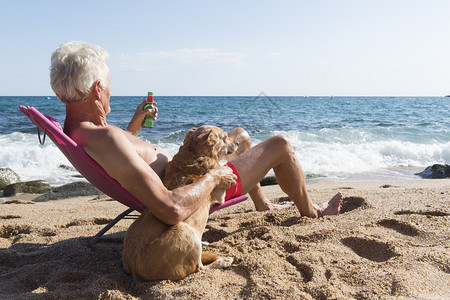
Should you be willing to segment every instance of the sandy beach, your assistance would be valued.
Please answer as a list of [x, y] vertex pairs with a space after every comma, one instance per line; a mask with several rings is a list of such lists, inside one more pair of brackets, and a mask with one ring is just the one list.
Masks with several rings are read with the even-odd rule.
[[[229, 269], [195, 273], [180, 281], [135, 282], [124, 270], [121, 258], [123, 237], [132, 219], [122, 220], [91, 248], [86, 241], [126, 207], [110, 199], [95, 199], [91, 196], [35, 203], [31, 201], [36, 195], [21, 195], [9, 198], [0, 207], [0, 299], [137, 299], [399, 299], [450, 299], [450, 223], [450, 179], [403, 182], [338, 182], [318, 181], [307, 185], [312, 202], [320, 202], [333, 196], [338, 190], [345, 196], [340, 216], [315, 219], [300, 217], [295, 206], [281, 211], [255, 212], [252, 200], [212, 213], [202, 239], [211, 243], [203, 249], [235, 258]], [[274, 202], [285, 201], [285, 194], [276, 185], [263, 187], [266, 197]]]

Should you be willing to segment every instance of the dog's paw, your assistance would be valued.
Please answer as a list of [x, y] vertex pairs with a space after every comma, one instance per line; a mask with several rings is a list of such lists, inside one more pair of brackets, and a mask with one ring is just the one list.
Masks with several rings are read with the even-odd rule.
[[225, 189], [217, 188], [215, 188], [211, 193], [211, 204], [223, 204], [225, 201]]
[[199, 271], [205, 271], [211, 269], [223, 269], [229, 267], [230, 267], [233, 262], [233, 258], [231, 257], [218, 257], [215, 261], [207, 265], [203, 265], [201, 262], [199, 266]]
[[218, 264], [214, 267], [219, 268], [226, 268], [230, 266], [233, 262], [234, 259], [231, 257], [219, 257], [219, 259], [217, 259], [215, 263]]

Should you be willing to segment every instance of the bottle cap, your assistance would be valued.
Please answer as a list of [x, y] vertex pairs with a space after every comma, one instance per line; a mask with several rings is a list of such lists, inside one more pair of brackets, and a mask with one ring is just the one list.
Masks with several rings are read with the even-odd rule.
[[146, 101], [147, 103], [151, 103], [155, 102], [153, 100], [153, 92], [148, 92], [148, 96]]

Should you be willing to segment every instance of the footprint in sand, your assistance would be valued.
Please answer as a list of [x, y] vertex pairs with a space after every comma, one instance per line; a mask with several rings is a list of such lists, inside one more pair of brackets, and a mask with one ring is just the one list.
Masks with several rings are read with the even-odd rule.
[[14, 204], [36, 204], [35, 202], [22, 200], [18, 199], [13, 199], [15, 200], [9, 200], [4, 202], [3, 205]]
[[205, 231], [202, 236], [202, 240], [207, 242], [209, 243], [213, 243], [218, 241], [221, 240], [227, 236], [228, 236], [228, 233], [226, 231], [218, 229], [213, 228], [209, 228], [209, 230]]
[[[304, 219], [299, 216], [293, 217], [289, 217], [287, 218], [280, 215], [276, 212], [269, 212], [264, 215], [264, 222], [269, 224], [272, 225], [288, 227], [297, 224], [301, 223]], [[260, 223], [260, 219], [250, 219], [240, 223], [239, 225], [241, 228], [246, 227], [251, 227], [255, 226]]]
[[258, 239], [263, 240], [270, 240], [272, 237], [268, 228], [263, 226], [258, 226], [260, 227], [256, 227], [249, 230], [248, 233], [247, 239], [250, 240]]
[[332, 232], [330, 231], [320, 231], [322, 232], [318, 232], [307, 235], [300, 235], [296, 236], [296, 240], [301, 243], [307, 242], [310, 243], [316, 242], [320, 242], [324, 240], [328, 239], [332, 236]]
[[369, 260], [377, 262], [383, 262], [388, 260], [396, 256], [400, 256], [395, 251], [394, 247], [388, 243], [384, 243], [380, 241], [362, 238], [356, 237], [349, 237], [341, 240], [343, 244], [352, 250], [358, 255]]
[[300, 216], [288, 217], [280, 215], [276, 212], [272, 212], [274, 213], [267, 213], [264, 217], [264, 221], [269, 224], [279, 226], [290, 227], [290, 226], [302, 223], [307, 222], [305, 219]]
[[13, 237], [14, 237], [20, 234], [30, 234], [31, 232], [31, 227], [27, 225], [5, 225], [7, 226], [2, 226], [0, 229], [0, 237], [3, 238], [7, 239]]
[[276, 212], [274, 213], [267, 213], [264, 217], [264, 221], [270, 224], [275, 225], [282, 225], [280, 224], [284, 221], [283, 220]]
[[17, 219], [22, 218], [21, 216], [11, 215], [7, 215], [5, 216], [0, 216], [0, 219], [4, 220], [13, 219]]
[[287, 256], [287, 261], [297, 269], [297, 271], [301, 274], [304, 283], [308, 283], [308, 282], [312, 281], [314, 274], [313, 268], [306, 264], [302, 262], [299, 262], [295, 257], [291, 256], [289, 256], [288, 258]]
[[289, 227], [293, 225], [299, 224], [303, 222], [305, 222], [305, 218], [303, 218], [300, 216], [296, 217], [292, 217], [285, 219], [287, 220], [282, 221], [280, 225], [285, 227]]
[[392, 229], [396, 231], [401, 234], [409, 236], [417, 236], [420, 234], [420, 230], [413, 226], [405, 222], [403, 222], [393, 219], [384, 219], [382, 220], [377, 222], [377, 224], [387, 228]]
[[255, 226], [257, 224], [256, 220], [250, 220], [248, 221], [247, 221], [239, 223], [239, 226], [240, 228], [251, 227]]
[[287, 253], [294, 253], [300, 251], [300, 249], [299, 245], [294, 243], [290, 241], [284, 241], [283, 240], [282, 245], [284, 249]]
[[416, 214], [428, 216], [433, 216], [440, 217], [449, 216], [449, 213], [437, 210], [435, 211], [414, 211], [406, 210], [402, 210], [400, 211], [394, 212], [395, 215], [401, 215], [412, 214]]
[[46, 237], [56, 236], [58, 234], [56, 230], [47, 228], [43, 229], [38, 230], [38, 234], [41, 236]]
[[95, 218], [91, 219], [78, 219], [73, 221], [69, 223], [62, 227], [68, 228], [74, 226], [93, 225], [104, 225], [109, 223], [112, 219], [104, 218]]
[[360, 208], [364, 209], [373, 208], [369, 201], [368, 202], [365, 198], [354, 196], [350, 196], [352, 197], [344, 197], [342, 203], [340, 213], [346, 213], [356, 209]]

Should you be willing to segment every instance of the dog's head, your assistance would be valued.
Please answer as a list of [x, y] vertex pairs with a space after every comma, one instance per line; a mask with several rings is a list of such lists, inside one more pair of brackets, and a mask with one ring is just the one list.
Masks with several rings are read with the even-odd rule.
[[196, 153], [199, 157], [204, 156], [211, 157], [215, 159], [218, 159], [223, 156], [235, 152], [238, 146], [238, 142], [232, 138], [229, 137], [227, 133], [223, 130], [214, 126], [204, 125], [197, 128], [193, 128], [186, 134], [184, 142], [184, 146], [188, 147], [191, 152]]

